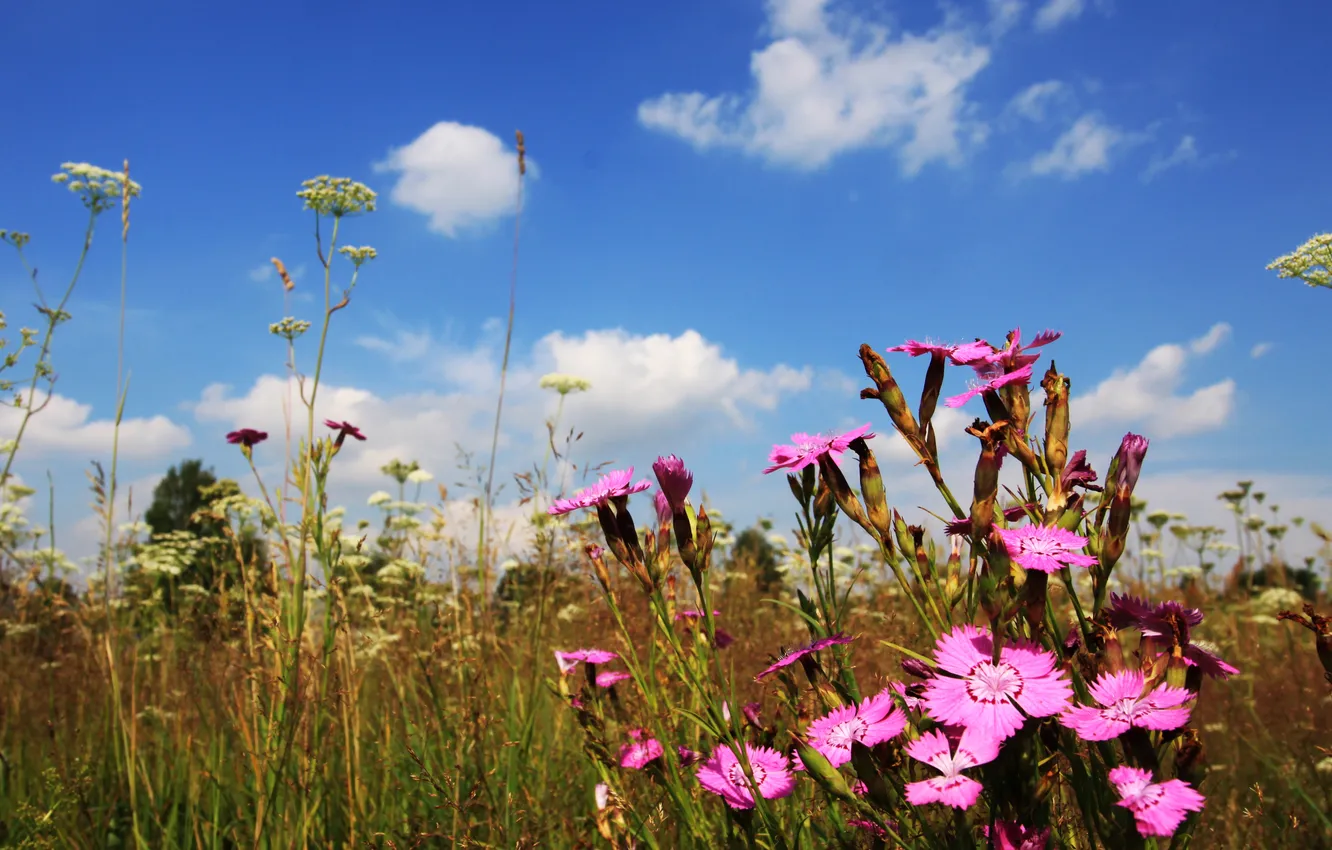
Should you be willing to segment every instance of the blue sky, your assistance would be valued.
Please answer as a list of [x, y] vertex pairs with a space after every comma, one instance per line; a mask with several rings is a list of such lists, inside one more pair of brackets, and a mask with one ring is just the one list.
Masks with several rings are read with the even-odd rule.
[[[680, 452], [733, 519], [786, 510], [783, 483], [759, 477], [769, 445], [792, 432], [887, 422], [880, 409], [857, 399], [860, 342], [882, 349], [910, 337], [1001, 339], [1011, 326], [1066, 332], [1049, 350], [1083, 399], [1073, 442], [1091, 448], [1099, 470], [1125, 429], [1152, 436], [1147, 495], [1207, 520], [1220, 485], [1251, 475], [1297, 511], [1332, 519], [1332, 460], [1318, 427], [1329, 413], [1320, 345], [1332, 307], [1327, 293], [1278, 279], [1263, 266], [1329, 225], [1323, 82], [1314, 71], [1332, 9], [1315, 2], [1130, 4], [1087, 0], [1018, 0], [949, 4], [804, 0], [549, 4], [520, 1], [493, 8], [480, 4], [233, 3], [224, 9], [142, 2], [27, 4], [9, 11], [0, 47], [8, 119], [0, 141], [0, 227], [32, 232], [31, 254], [48, 289], [68, 278], [83, 222], [79, 203], [48, 179], [67, 159], [115, 167], [127, 156], [144, 191], [131, 228], [127, 359], [133, 375], [123, 477], [146, 489], [167, 464], [196, 455], [237, 477], [244, 469], [221, 436], [239, 424], [281, 431], [282, 346], [265, 328], [286, 314], [269, 256], [301, 273], [290, 314], [319, 319], [311, 221], [293, 194], [303, 179], [322, 173], [355, 177], [380, 192], [380, 211], [347, 223], [347, 239], [380, 252], [335, 325], [325, 376], [330, 415], [358, 416], [372, 441], [348, 450], [335, 494], [359, 506], [387, 456], [413, 457], [450, 483], [455, 440], [484, 455], [492, 416], [513, 236], [513, 130], [524, 130], [535, 173], [525, 186], [512, 392], [500, 469], [519, 470], [540, 459], [541, 424], [554, 402], [533, 385], [547, 370], [584, 373], [594, 391], [570, 401], [565, 419], [585, 431], [581, 458], [647, 465], [658, 452]], [[58, 395], [17, 467], [28, 482], [54, 473], [67, 548], [76, 551], [88, 526], [82, 466], [109, 455], [105, 420], [113, 414], [119, 265], [116, 222], [104, 220], [57, 349]], [[13, 258], [0, 262], [0, 293], [12, 328], [32, 322], [28, 284]], [[917, 473], [904, 461], [896, 472], [902, 504], [929, 504]], [[965, 435], [950, 443], [959, 476], [973, 460]], [[918, 364], [901, 362], [904, 385], [918, 385]], [[965, 388], [967, 375], [953, 371], [948, 390]]]

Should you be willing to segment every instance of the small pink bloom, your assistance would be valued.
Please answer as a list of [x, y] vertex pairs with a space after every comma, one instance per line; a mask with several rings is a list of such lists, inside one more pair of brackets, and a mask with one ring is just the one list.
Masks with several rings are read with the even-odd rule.
[[1131, 494], [1136, 485], [1149, 444], [1149, 439], [1129, 432], [1124, 437], [1116, 456], [1119, 461], [1116, 478], [1116, 487], [1117, 491]]
[[1102, 489], [1093, 485], [1098, 476], [1086, 461], [1086, 450], [1078, 450], [1069, 459], [1061, 475], [1061, 489], [1066, 492], [1070, 492], [1074, 485], [1081, 485], [1089, 489], [1097, 490]]
[[1025, 569], [1051, 573], [1058, 572], [1063, 566], [1074, 566], [1089, 567], [1097, 564], [1097, 558], [1075, 551], [1087, 545], [1088, 539], [1060, 528], [1038, 525], [1026, 525], [1016, 528], [996, 529], [1002, 539], [1011, 558]]
[[735, 639], [732, 635], [721, 628], [715, 628], [715, 647], [718, 649], [724, 649], [734, 643]]
[[595, 683], [600, 688], [609, 688], [620, 682], [631, 678], [630, 674], [624, 671], [607, 671], [596, 674]]
[[693, 481], [693, 474], [684, 465], [682, 460], [673, 454], [659, 457], [652, 466], [662, 492], [673, 510], [682, 506], [690, 491]]
[[839, 634], [831, 637], [818, 639], [802, 647], [787, 653], [755, 677], [757, 682], [780, 669], [794, 663], [804, 656], [821, 650], [834, 645], [848, 644], [853, 641], [853, 637], [843, 634]]
[[926, 682], [924, 701], [930, 714], [941, 723], [963, 725], [1000, 742], [1017, 732], [1025, 722], [1024, 711], [1035, 718], [1060, 714], [1069, 704], [1072, 694], [1069, 683], [1056, 668], [1057, 659], [1033, 642], [1020, 640], [1005, 644], [1001, 650], [999, 663], [993, 663], [993, 641], [988, 630], [965, 624], [938, 638], [935, 655], [938, 666], [938, 675]]
[[597, 783], [594, 788], [594, 798], [597, 809], [602, 810], [606, 809], [609, 804], [610, 794], [610, 789], [608, 785], [604, 783]]
[[637, 770], [643, 769], [649, 762], [662, 756], [664, 751], [660, 742], [649, 736], [646, 730], [640, 729], [629, 730], [632, 741], [620, 747], [620, 766]]
[[996, 822], [992, 835], [988, 827], [982, 827], [982, 831], [991, 838], [991, 850], [1046, 850], [1051, 830], [1048, 826], [1042, 829], [1026, 827], [1014, 821], [1001, 821]]
[[898, 708], [889, 691], [886, 689], [875, 695], [864, 699], [859, 705], [839, 707], [810, 724], [806, 733], [809, 745], [824, 755], [832, 766], [838, 767], [850, 761], [852, 741], [858, 741], [870, 747], [893, 738], [902, 732], [907, 722], [906, 714]]
[[245, 428], [228, 433], [226, 437], [228, 443], [241, 445], [247, 448], [251, 448], [255, 445], [266, 440], [268, 436], [267, 432], [259, 431], [255, 429]]
[[1190, 629], [1202, 623], [1203, 615], [1200, 609], [1186, 607], [1172, 600], [1155, 604], [1131, 595], [1122, 595], [1111, 593], [1111, 606], [1107, 610], [1110, 623], [1116, 629], [1137, 628], [1144, 637], [1150, 637], [1181, 646], [1185, 663], [1190, 666], [1197, 666], [1206, 674], [1217, 679], [1225, 679], [1240, 672], [1237, 668], [1223, 660], [1211, 645], [1191, 640]]
[[555, 515], [569, 513], [580, 508], [595, 507], [606, 503], [615, 498], [623, 497], [649, 489], [652, 485], [644, 479], [632, 484], [633, 466], [625, 470], [614, 470], [604, 475], [594, 484], [576, 493], [573, 497], [555, 500], [548, 509], [548, 514]]
[[1119, 805], [1133, 812], [1139, 833], [1143, 836], [1167, 837], [1172, 836], [1189, 812], [1201, 812], [1205, 801], [1204, 796], [1182, 781], [1174, 779], [1161, 783], [1152, 783], [1152, 775], [1149, 771], [1121, 765], [1110, 770], [1108, 777], [1120, 795]]
[[668, 528], [672, 527], [673, 513], [666, 495], [659, 490], [654, 497], [654, 506], [658, 521], [658, 526], [664, 528]]
[[[891, 838], [890, 833], [872, 821], [861, 819], [847, 820], [847, 825], [865, 831], [886, 842]], [[896, 824], [889, 822], [895, 828]]]
[[1178, 707], [1194, 697], [1187, 689], [1162, 685], [1144, 694], [1145, 679], [1139, 670], [1126, 670], [1103, 675], [1090, 687], [1091, 696], [1104, 707], [1076, 706], [1067, 709], [1060, 721], [1087, 741], [1105, 741], [1118, 737], [1132, 727], [1154, 730], [1176, 729], [1187, 724], [1191, 709]]
[[572, 652], [554, 651], [561, 674], [569, 674], [581, 662], [594, 665], [603, 664], [619, 657], [617, 653], [598, 649], [580, 649]]
[[[889, 684], [889, 688], [896, 692], [908, 709], [915, 711], [923, 709], [925, 701], [915, 694], [923, 688], [923, 684], [914, 685], [909, 688], [904, 682], [894, 681]], [[933, 678], [932, 667], [931, 672], [927, 678]], [[906, 664], [904, 660], [903, 664], [904, 668]]]
[[[994, 350], [983, 359], [995, 372], [1018, 369], [1034, 364], [1040, 355], [1025, 353], [1048, 344], [1062, 337], [1062, 332], [1047, 330], [1040, 332], [1029, 346], [1021, 345], [1021, 328], [1016, 328], [1009, 334], [1005, 348], [998, 350]], [[981, 366], [978, 371], [985, 367]]]
[[989, 344], [979, 340], [968, 343], [947, 345], [909, 340], [904, 344], [888, 348], [887, 352], [907, 352], [912, 358], [928, 354], [932, 356], [936, 354], [946, 357], [957, 365], [966, 365], [982, 359], [994, 352]]
[[994, 392], [1007, 385], [1019, 382], [1028, 382], [1032, 375], [1032, 365], [1028, 364], [1014, 371], [986, 378], [983, 382], [960, 394], [946, 399], [945, 404], [951, 408], [959, 408], [972, 398], [985, 392]]
[[324, 420], [324, 425], [330, 429], [338, 431], [337, 441], [339, 444], [349, 436], [359, 441], [365, 441], [366, 438], [359, 428], [345, 421]]
[[[703, 612], [696, 609], [689, 609], [677, 612], [674, 618], [677, 622], [683, 620], [691, 622], [701, 619], [703, 616]], [[720, 610], [713, 610], [711, 615], [715, 618], [721, 616]]]
[[907, 801], [916, 806], [936, 802], [962, 809], [966, 809], [973, 805], [982, 789], [981, 783], [961, 774], [963, 770], [990, 762], [998, 755], [999, 741], [985, 732], [974, 727], [961, 732], [954, 749], [944, 732], [937, 730], [926, 733], [905, 747], [906, 754], [935, 768], [943, 775], [905, 785]]
[[682, 767], [689, 767], [703, 760], [703, 754], [692, 750], [683, 746], [677, 746], [677, 751], [680, 763]]
[[[736, 809], [749, 809], [754, 807], [753, 793], [738, 758], [728, 745], [716, 747], [711, 757], [695, 772], [699, 782], [705, 789], [722, 797], [729, 807]], [[745, 744], [747, 755], [760, 796], [766, 799], [778, 799], [791, 795], [795, 786], [795, 779], [786, 756], [772, 749]]]
[[849, 447], [850, 442], [861, 437], [868, 439], [874, 436], [869, 430], [871, 425], [867, 424], [844, 434], [836, 436], [811, 435], [803, 433], [797, 433], [790, 435], [794, 445], [775, 445], [770, 454], [769, 461], [773, 465], [764, 470], [764, 475], [783, 468], [796, 471], [818, 462], [818, 458], [826, 454], [835, 462]]

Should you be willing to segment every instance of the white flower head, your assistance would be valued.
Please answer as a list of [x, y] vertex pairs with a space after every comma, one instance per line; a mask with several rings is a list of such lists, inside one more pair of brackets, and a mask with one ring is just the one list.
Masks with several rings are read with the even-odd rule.
[[543, 389], [553, 389], [561, 395], [566, 395], [572, 392], [580, 392], [587, 391], [591, 386], [588, 380], [572, 375], [560, 373], [550, 373], [540, 377], [539, 386]]
[[377, 506], [386, 504], [392, 501], [392, 495], [385, 491], [381, 490], [373, 493], [367, 498], [367, 504], [371, 506]]
[[408, 474], [406, 480], [411, 483], [422, 484], [433, 480], [434, 476], [426, 470], [420, 469], [416, 469]]

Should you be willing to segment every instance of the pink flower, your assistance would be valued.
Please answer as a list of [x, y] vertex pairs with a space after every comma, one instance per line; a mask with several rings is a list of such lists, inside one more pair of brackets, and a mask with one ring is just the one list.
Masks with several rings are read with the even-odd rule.
[[1186, 607], [1170, 599], [1155, 605], [1132, 595], [1122, 595], [1111, 593], [1111, 606], [1107, 610], [1110, 623], [1116, 629], [1137, 628], [1143, 636], [1168, 642], [1172, 647], [1176, 642], [1182, 648], [1185, 664], [1197, 667], [1212, 678], [1225, 679], [1240, 672], [1237, 668], [1221, 659], [1210, 645], [1191, 641], [1190, 630], [1202, 622], [1203, 614], [1199, 609]]
[[[705, 789], [722, 797], [729, 807], [736, 809], [751, 809], [754, 805], [753, 794], [737, 756], [728, 745], [716, 747], [711, 757], [695, 772], [699, 782]], [[747, 755], [760, 796], [766, 799], [778, 799], [791, 795], [796, 785], [786, 756], [770, 748], [745, 744]]]
[[1186, 813], [1202, 811], [1205, 797], [1180, 780], [1174, 779], [1161, 783], [1151, 783], [1152, 775], [1150, 771], [1124, 766], [1110, 769], [1108, 777], [1121, 797], [1119, 805], [1133, 812], [1139, 833], [1143, 836], [1167, 837], [1172, 835], [1186, 817]]
[[581, 649], [571, 652], [554, 651], [561, 674], [569, 674], [581, 662], [594, 665], [603, 664], [619, 657], [617, 653], [598, 649]]
[[660, 456], [652, 466], [662, 492], [673, 510], [682, 506], [692, 486], [693, 474], [684, 465], [682, 460], [673, 454], [669, 456]]
[[632, 742], [620, 747], [620, 766], [637, 770], [643, 769], [649, 762], [662, 756], [664, 751], [660, 742], [650, 737], [645, 729], [634, 729], [629, 731]]
[[1177, 707], [1194, 697], [1187, 689], [1162, 685], [1144, 694], [1145, 680], [1143, 674], [1137, 670], [1124, 671], [1102, 675], [1090, 688], [1091, 695], [1103, 708], [1088, 706], [1075, 706], [1068, 709], [1061, 718], [1061, 722], [1087, 741], [1105, 741], [1118, 737], [1132, 727], [1154, 730], [1177, 729], [1189, 721], [1190, 709]]
[[666, 495], [659, 490], [654, 497], [654, 507], [658, 522], [658, 526], [662, 528], [671, 528], [673, 513]]
[[935, 655], [939, 670], [953, 675], [937, 675], [926, 683], [924, 700], [929, 713], [941, 723], [960, 724], [1001, 742], [1013, 734], [1025, 723], [1024, 711], [1035, 718], [1059, 714], [1069, 703], [1072, 693], [1069, 684], [1055, 668], [1056, 658], [1032, 642], [1020, 640], [1003, 645], [998, 665], [993, 662], [993, 642], [989, 631], [967, 623], [938, 638]]
[[340, 446], [348, 435], [359, 441], [365, 441], [366, 438], [359, 428], [346, 421], [324, 420], [324, 425], [329, 428], [339, 432], [336, 441]]
[[806, 655], [813, 653], [834, 645], [848, 644], [855, 639], [842, 633], [831, 637], [818, 639], [802, 647], [787, 653], [755, 677], [757, 682], [780, 669], [790, 665]]
[[[910, 690], [904, 682], [894, 681], [889, 684], [889, 688], [896, 692], [908, 709], [915, 710], [921, 710], [924, 706], [923, 700], [911, 692], [923, 687], [923, 685], [914, 685]], [[906, 659], [903, 663], [904, 669], [906, 666]], [[929, 678], [933, 676], [932, 667], [931, 672]]]
[[993, 833], [986, 827], [982, 827], [982, 831], [991, 838], [991, 849], [996, 850], [1046, 850], [1051, 830], [1048, 826], [1042, 829], [1026, 827], [1014, 821], [997, 821]]
[[832, 437], [797, 433], [790, 435], [794, 445], [775, 445], [770, 454], [769, 460], [773, 465], [764, 470], [764, 475], [783, 468], [796, 471], [815, 463], [825, 454], [835, 461], [848, 449], [850, 442], [861, 437], [868, 439], [874, 436], [869, 430], [871, 425], [867, 424], [844, 434]]
[[994, 350], [988, 343], [978, 340], [973, 342], [954, 345], [945, 345], [928, 342], [921, 342], [909, 339], [905, 344], [888, 348], [886, 352], [906, 352], [912, 357], [917, 357], [925, 354], [945, 356], [956, 365], [966, 365], [982, 359], [990, 355]]
[[231, 444], [238, 444], [246, 448], [251, 448], [255, 445], [268, 439], [268, 433], [254, 429], [246, 428], [242, 428], [236, 431], [230, 432], [226, 435], [227, 442]]
[[1065, 492], [1070, 492], [1074, 485], [1081, 485], [1088, 489], [1099, 490], [1094, 484], [1098, 476], [1086, 461], [1086, 450], [1078, 450], [1069, 458], [1061, 475], [1061, 489]]
[[926, 733], [905, 747], [906, 753], [914, 759], [929, 764], [941, 772], [941, 776], [907, 784], [905, 790], [907, 801], [916, 806], [937, 802], [964, 810], [973, 805], [982, 789], [981, 783], [961, 774], [963, 770], [990, 762], [998, 755], [1000, 741], [974, 726], [961, 732], [954, 751], [948, 736], [938, 730]]
[[[678, 611], [673, 619], [677, 622], [683, 620], [692, 622], [703, 618], [703, 612], [696, 609]], [[720, 610], [713, 610], [711, 615], [715, 618], [720, 616]]]
[[1016, 528], [995, 529], [1003, 540], [1009, 556], [1025, 569], [1051, 573], [1057, 572], [1064, 566], [1090, 567], [1099, 563], [1095, 557], [1074, 551], [1085, 546], [1088, 542], [1086, 538], [1060, 528], [1037, 525], [1026, 525]]
[[580, 491], [570, 498], [556, 500], [548, 509], [549, 515], [557, 515], [569, 513], [580, 508], [594, 507], [609, 502], [612, 498], [623, 497], [649, 489], [652, 484], [644, 479], [632, 484], [633, 466], [627, 469], [612, 471], [603, 476], [593, 485]]
[[[1061, 338], [1062, 332], [1047, 330], [1040, 332], [1029, 346], [1022, 346], [1020, 328], [1015, 328], [1008, 336], [1005, 348], [993, 351], [983, 359], [994, 371], [990, 374], [996, 374], [1001, 371], [1019, 369], [1030, 366], [1038, 359], [1040, 355], [1024, 353], [1043, 346]], [[986, 367], [977, 366], [978, 372]]]
[[963, 393], [947, 398], [945, 402], [946, 406], [953, 408], [961, 407], [972, 398], [985, 392], [994, 392], [1007, 385], [1018, 382], [1026, 382], [1030, 380], [1032, 373], [1031, 363], [1014, 371], [985, 378], [984, 382], [977, 385]]
[[1116, 479], [1116, 487], [1117, 491], [1131, 494], [1135, 487], [1139, 477], [1143, 461], [1149, 445], [1149, 439], [1129, 432], [1124, 437], [1116, 456], [1119, 460]]
[[624, 671], [607, 671], [596, 674], [595, 683], [597, 687], [603, 688], [609, 688], [620, 682], [631, 678], [630, 674]]
[[692, 750], [679, 744], [677, 750], [681, 767], [689, 767], [697, 763], [703, 759], [703, 754]]
[[893, 738], [902, 732], [907, 722], [906, 714], [897, 707], [888, 689], [865, 699], [858, 705], [839, 707], [810, 724], [807, 731], [808, 744], [824, 755], [834, 768], [851, 761], [851, 745], [854, 740], [870, 747]]
[[890, 834], [877, 824], [871, 821], [862, 819], [847, 820], [847, 825], [865, 831], [886, 842], [890, 839]]

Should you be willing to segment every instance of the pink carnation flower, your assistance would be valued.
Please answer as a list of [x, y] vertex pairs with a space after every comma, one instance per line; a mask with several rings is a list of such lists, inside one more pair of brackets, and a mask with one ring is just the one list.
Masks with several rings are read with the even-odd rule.
[[1187, 813], [1201, 811], [1205, 801], [1204, 796], [1182, 781], [1174, 779], [1161, 783], [1151, 783], [1152, 775], [1150, 771], [1120, 765], [1110, 770], [1108, 777], [1120, 795], [1119, 805], [1133, 812], [1139, 833], [1143, 836], [1170, 837], [1183, 821]]
[[569, 674], [581, 662], [591, 664], [603, 664], [619, 657], [617, 653], [598, 649], [580, 649], [572, 652], [554, 651], [561, 674]]
[[[898, 681], [894, 681], [889, 684], [889, 688], [898, 694], [902, 701], [910, 710], [921, 710], [924, 706], [923, 700], [911, 692], [905, 683]], [[932, 670], [929, 677], [933, 676]]]
[[[751, 789], [738, 758], [729, 746], [719, 746], [695, 774], [705, 789], [722, 797], [729, 807], [736, 809], [750, 809], [755, 805]], [[770, 748], [745, 744], [754, 780], [761, 796], [766, 799], [778, 799], [791, 795], [796, 784], [786, 756]]]
[[1016, 528], [997, 529], [1010, 557], [1025, 569], [1051, 573], [1057, 572], [1064, 566], [1090, 567], [1099, 563], [1095, 557], [1075, 551], [1084, 547], [1088, 542], [1086, 538], [1060, 528], [1038, 525], [1027, 525]]
[[684, 465], [682, 460], [673, 454], [669, 456], [660, 456], [652, 466], [663, 494], [672, 510], [682, 506], [692, 486], [693, 474]]
[[[984, 377], [990, 377], [1003, 371], [1019, 369], [1032, 366], [1040, 355], [1025, 353], [1033, 349], [1041, 347], [1057, 340], [1062, 336], [1062, 332], [1046, 330], [1037, 335], [1030, 345], [1025, 346], [1021, 344], [1021, 327], [1014, 329], [1008, 336], [1004, 349], [994, 350], [984, 358], [984, 364], [976, 366], [977, 370]], [[988, 373], [985, 366], [989, 367]]]
[[649, 762], [662, 756], [664, 751], [659, 741], [649, 736], [645, 729], [634, 729], [629, 731], [632, 741], [620, 747], [620, 766], [637, 770], [643, 769]]
[[968, 343], [949, 345], [909, 340], [904, 344], [888, 348], [886, 352], [904, 352], [913, 357], [938, 354], [947, 358], [957, 365], [966, 365], [984, 359], [993, 353], [993, 349], [988, 343], [979, 340]]
[[859, 705], [839, 707], [811, 723], [807, 731], [808, 744], [824, 755], [832, 766], [837, 767], [850, 761], [852, 741], [858, 741], [867, 746], [872, 746], [895, 737], [903, 731], [907, 721], [905, 713], [897, 707], [889, 690], [885, 689], [878, 694], [865, 698]]
[[993, 832], [987, 827], [982, 827], [982, 831], [990, 838], [992, 850], [1046, 850], [1051, 830], [1048, 826], [1041, 829], [1026, 827], [1014, 821], [1001, 821], [996, 822]]
[[1032, 366], [1028, 364], [1014, 371], [984, 378], [983, 382], [958, 395], [947, 398], [944, 404], [951, 408], [958, 408], [974, 397], [988, 391], [996, 391], [1009, 384], [1029, 381], [1032, 375]]
[[948, 736], [937, 730], [926, 733], [905, 747], [906, 753], [914, 759], [929, 764], [941, 772], [941, 776], [907, 784], [905, 790], [907, 801], [916, 806], [937, 802], [965, 810], [973, 805], [982, 789], [981, 783], [961, 774], [963, 770], [990, 762], [998, 755], [999, 741], [978, 728], [969, 728], [961, 732], [954, 751]]
[[1069, 684], [1056, 669], [1056, 658], [1032, 642], [1019, 640], [1002, 646], [999, 663], [993, 663], [993, 642], [989, 631], [967, 623], [938, 638], [935, 654], [940, 674], [926, 682], [924, 700], [929, 713], [941, 723], [963, 725], [1000, 742], [1014, 734], [1025, 722], [1023, 711], [1035, 718], [1061, 714], [1073, 696]]
[[1103, 675], [1090, 687], [1091, 696], [1104, 707], [1076, 706], [1067, 709], [1060, 721], [1087, 741], [1105, 741], [1118, 737], [1133, 727], [1155, 730], [1176, 729], [1186, 724], [1190, 715], [1190, 709], [1181, 705], [1193, 698], [1193, 694], [1183, 688], [1162, 685], [1144, 693], [1145, 681], [1143, 674], [1137, 670], [1126, 670]]
[[625, 470], [614, 470], [604, 475], [594, 484], [578, 492], [569, 498], [555, 500], [548, 509], [548, 513], [552, 515], [566, 514], [581, 508], [594, 507], [608, 502], [614, 498], [626, 496], [649, 489], [652, 485], [644, 479], [632, 484], [633, 466]]
[[595, 683], [600, 688], [609, 688], [620, 682], [631, 678], [630, 674], [624, 671], [607, 671], [596, 674]]
[[818, 462], [819, 457], [826, 454], [835, 462], [848, 449], [850, 442], [861, 437], [868, 439], [874, 436], [869, 430], [871, 425], [867, 424], [844, 434], [836, 436], [811, 435], [803, 433], [797, 433], [790, 435], [794, 445], [775, 445], [770, 454], [769, 461], [773, 465], [764, 470], [764, 475], [785, 468], [795, 471]]
[[839, 634], [831, 637], [818, 639], [802, 647], [787, 653], [755, 677], [755, 681], [759, 681], [780, 669], [794, 663], [804, 656], [831, 646], [850, 643], [854, 638], [844, 634]]
[[1107, 610], [1110, 623], [1116, 629], [1137, 628], [1143, 636], [1166, 641], [1173, 645], [1176, 641], [1181, 646], [1185, 663], [1190, 666], [1197, 666], [1206, 674], [1217, 679], [1224, 679], [1239, 673], [1239, 669], [1221, 659], [1211, 645], [1191, 641], [1190, 630], [1203, 622], [1203, 613], [1200, 609], [1186, 607], [1177, 602], [1168, 600], [1154, 605], [1146, 600], [1130, 595], [1122, 595], [1111, 593], [1111, 604]]

